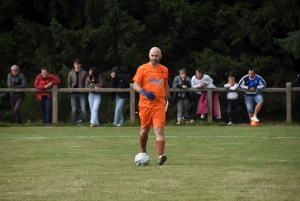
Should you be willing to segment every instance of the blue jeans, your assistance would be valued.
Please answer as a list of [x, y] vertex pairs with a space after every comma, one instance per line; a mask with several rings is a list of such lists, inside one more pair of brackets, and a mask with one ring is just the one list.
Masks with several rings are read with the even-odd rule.
[[124, 104], [126, 100], [126, 98], [120, 98], [118, 94], [116, 94], [116, 106], [115, 110], [114, 121], [113, 123], [114, 125], [123, 124], [124, 120], [122, 111]]
[[249, 113], [253, 113], [254, 111], [253, 105], [253, 101], [257, 102], [255, 103], [263, 102], [263, 97], [261, 93], [259, 92], [256, 94], [244, 94], [245, 102], [248, 114]]
[[52, 121], [52, 98], [48, 98], [47, 96], [42, 96], [42, 100], [39, 100], [40, 109], [41, 113], [41, 116], [43, 123], [51, 123]]
[[76, 113], [77, 109], [77, 105], [80, 104], [82, 115], [82, 117], [81, 117], [83, 121], [86, 121], [86, 94], [84, 93], [72, 93], [71, 96], [71, 105], [72, 109], [71, 116], [71, 121], [72, 123], [76, 121], [77, 120]]
[[99, 125], [98, 115], [98, 111], [101, 101], [101, 94], [99, 93], [92, 93], [90, 92], [88, 96], [89, 105], [91, 113], [90, 123], [92, 123], [92, 121], [95, 125]]

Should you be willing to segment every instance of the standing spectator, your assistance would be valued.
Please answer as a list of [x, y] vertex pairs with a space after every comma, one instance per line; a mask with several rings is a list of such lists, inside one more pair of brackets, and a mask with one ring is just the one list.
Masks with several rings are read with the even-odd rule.
[[238, 86], [236, 82], [235, 84], [235, 77], [231, 76], [228, 79], [228, 83], [224, 85], [224, 87], [234, 91], [234, 92], [227, 92], [227, 103], [228, 101], [227, 107], [228, 123], [229, 121], [228, 125], [232, 125], [236, 124], [236, 115], [238, 104], [238, 93], [236, 92], [235, 91], [236, 90]]
[[[71, 95], [71, 105], [72, 109], [71, 116], [71, 122], [74, 124], [87, 121], [86, 120], [86, 93], [78, 92], [72, 92]], [[81, 63], [79, 59], [75, 59], [77, 60], [74, 60], [74, 69], [69, 73], [68, 78], [68, 88], [85, 88], [85, 83], [88, 76], [88, 74], [81, 67]], [[78, 120], [76, 116], [77, 110], [77, 105], [80, 104], [82, 114], [80, 119], [79, 117]]]
[[[177, 102], [177, 123], [175, 124], [180, 124], [180, 122], [182, 119], [183, 115], [187, 116], [189, 115], [188, 113], [189, 105], [190, 93], [188, 92], [177, 92], [176, 96]], [[179, 75], [174, 78], [173, 84], [173, 88], [184, 89], [190, 88], [191, 86], [191, 79], [186, 74], [186, 68], [185, 70], [184, 68], [179, 70]], [[190, 120], [186, 120], [186, 123], [190, 122], [188, 121]]]
[[[43, 123], [47, 125], [51, 125], [52, 121], [52, 92], [38, 92], [37, 94], [37, 98], [39, 101], [40, 108], [41, 112], [41, 116]], [[41, 70], [41, 74], [37, 76], [34, 83], [34, 87], [39, 90], [51, 89], [53, 85], [57, 85], [61, 83], [61, 80], [53, 74], [49, 74], [47, 68], [43, 67]]]
[[[191, 87], [194, 88], [204, 88], [208, 85], [212, 84], [213, 83], [213, 79], [208, 75], [204, 74], [203, 70], [199, 68], [197, 68], [196, 71], [196, 75], [193, 76], [191, 80]], [[196, 92], [195, 95], [195, 101], [196, 111], [198, 111], [198, 104], [201, 96], [201, 92]], [[204, 120], [205, 114], [198, 114], [199, 116], [199, 120], [202, 121]]]
[[[25, 88], [26, 86], [26, 82], [25, 78], [23, 74], [19, 72], [19, 68], [17, 65], [13, 65], [12, 67], [11, 65], [11, 73], [8, 74], [7, 80], [8, 88], [18, 89], [19, 88]], [[23, 92], [10, 92], [10, 100], [14, 114], [17, 125], [20, 126], [22, 125], [22, 120], [21, 116], [20, 111], [21, 106], [24, 100], [25, 93]]]
[[[99, 92], [89, 92], [88, 98], [90, 110], [91, 111], [90, 126], [91, 127], [99, 126], [98, 114], [98, 110], [101, 102], [101, 93]], [[101, 89], [103, 86], [103, 80], [100, 73], [99, 73], [97, 68], [95, 67], [93, 67], [89, 69], [89, 76], [87, 77], [85, 86], [86, 88], [90, 88]]]
[[168, 68], [167, 68], [159, 63], [162, 57], [161, 50], [156, 47], [152, 47], [149, 53], [149, 58], [150, 62], [143, 65], [138, 68], [136, 73], [133, 79], [134, 83], [133, 87], [135, 91], [140, 92], [139, 111], [139, 115], [141, 120], [140, 141], [141, 153], [147, 153], [146, 145], [147, 145], [148, 136], [150, 129], [153, 124], [154, 130], [156, 137], [156, 148], [158, 157], [157, 164], [162, 165], [167, 160], [167, 156], [164, 155], [165, 143], [164, 131], [166, 111], [166, 98], [170, 100], [170, 92], [168, 82]]
[[[246, 75], [240, 80], [238, 84], [240, 88], [246, 89], [250, 90], [244, 93], [245, 103], [247, 108], [248, 114], [250, 121], [255, 120], [253, 121], [259, 122], [259, 120], [257, 116], [262, 107], [263, 103], [263, 97], [261, 93], [256, 90], [264, 88], [266, 87], [266, 83], [262, 77], [256, 74], [254, 69], [250, 69], [249, 71], [248, 69], [248, 75]], [[253, 109], [253, 100], [257, 103], [254, 110]]]
[[[113, 94], [115, 96], [116, 102], [115, 112], [114, 116], [114, 120], [113, 125], [120, 126], [123, 124], [124, 120], [123, 114], [122, 110], [127, 97], [129, 96], [129, 93], [127, 92], [117, 92]], [[129, 88], [129, 84], [128, 80], [125, 75], [121, 74], [121, 72], [118, 67], [114, 67], [111, 71], [111, 87], [114, 88]]]

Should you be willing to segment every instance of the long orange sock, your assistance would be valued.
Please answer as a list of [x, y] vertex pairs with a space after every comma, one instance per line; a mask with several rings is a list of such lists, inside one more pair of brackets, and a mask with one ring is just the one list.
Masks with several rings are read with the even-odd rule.
[[146, 147], [148, 138], [148, 134], [147, 136], [140, 136], [140, 142], [141, 152], [146, 153], [147, 152]]
[[165, 142], [166, 141], [158, 140], [160, 141], [156, 141], [156, 147], [158, 156], [163, 155], [164, 154]]

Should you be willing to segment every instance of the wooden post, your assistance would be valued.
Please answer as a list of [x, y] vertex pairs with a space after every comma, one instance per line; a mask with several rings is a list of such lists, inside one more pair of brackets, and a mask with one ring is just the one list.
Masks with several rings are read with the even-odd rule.
[[58, 99], [57, 101], [58, 94], [58, 90], [56, 89], [58, 89], [57, 85], [53, 85], [52, 88], [52, 123], [57, 123], [58, 119]]
[[291, 123], [292, 121], [292, 100], [291, 93], [292, 89], [291, 87], [291, 83], [289, 82], [290, 83], [286, 83], [286, 107], [287, 123]]
[[213, 118], [212, 106], [213, 104], [212, 98], [213, 94], [212, 89], [207, 89], [208, 99], [208, 113], [207, 120], [210, 124], [212, 122]]
[[130, 120], [131, 122], [135, 122], [135, 90], [133, 88], [133, 84], [130, 84]]

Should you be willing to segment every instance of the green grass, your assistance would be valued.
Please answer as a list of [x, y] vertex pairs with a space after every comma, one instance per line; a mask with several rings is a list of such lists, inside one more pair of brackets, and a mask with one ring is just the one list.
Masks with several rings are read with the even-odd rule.
[[300, 126], [268, 126], [252, 127], [243, 125], [234, 127], [220, 126], [169, 126], [165, 127], [166, 139], [166, 154], [169, 160], [162, 166], [156, 166], [155, 138], [152, 128], [147, 147], [151, 162], [148, 167], [139, 167], [134, 165], [134, 157], [139, 151], [139, 127], [101, 127], [93, 128], [80, 126], [66, 127], [0, 127], [0, 200], [88, 200], [223, 200], [299, 200], [300, 194]]

